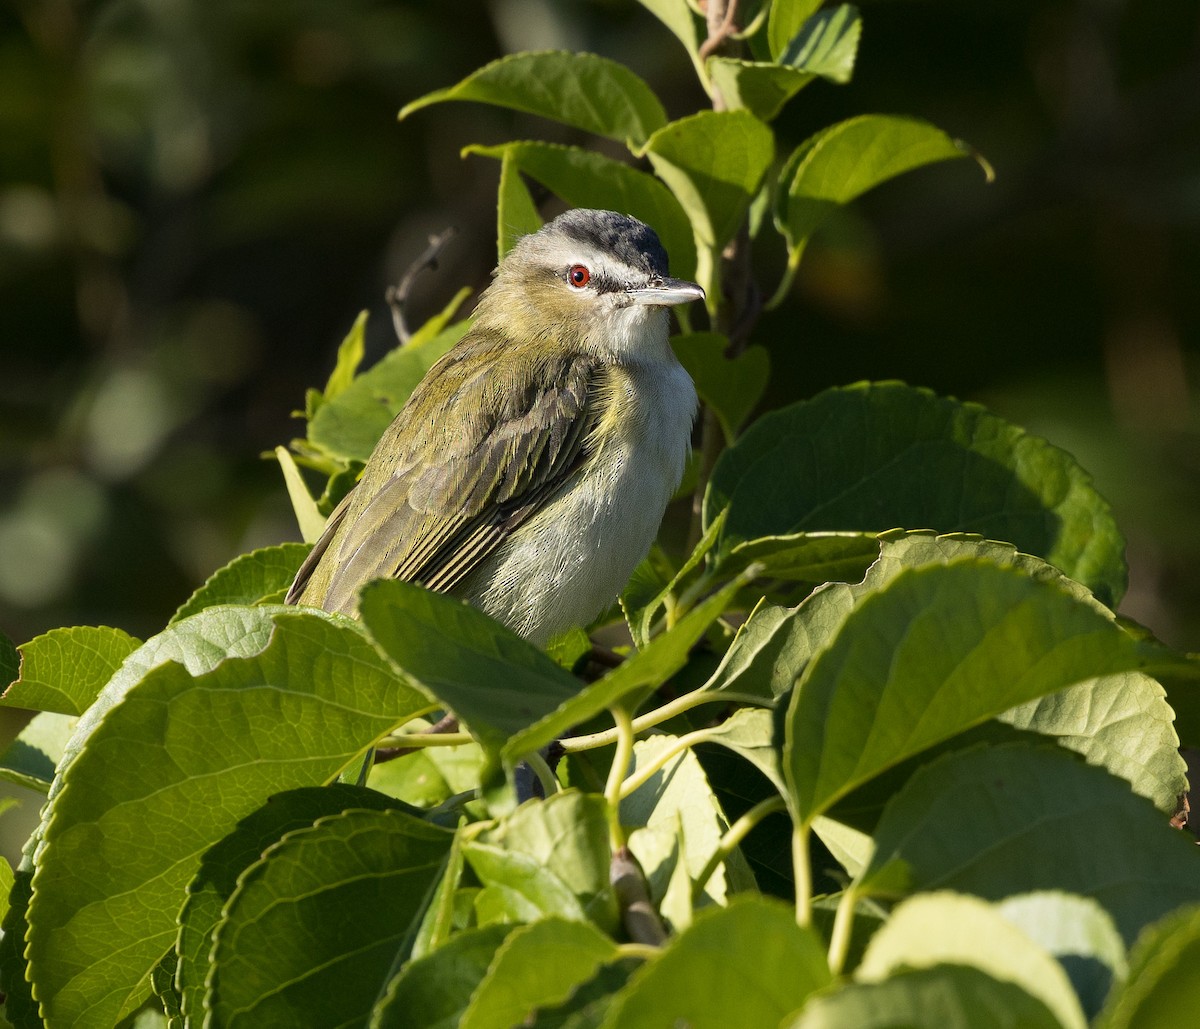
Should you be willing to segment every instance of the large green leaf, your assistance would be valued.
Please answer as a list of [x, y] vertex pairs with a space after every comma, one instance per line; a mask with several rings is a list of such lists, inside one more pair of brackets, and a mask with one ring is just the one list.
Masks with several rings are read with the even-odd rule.
[[1047, 1005], [1011, 981], [994, 977], [979, 969], [963, 964], [941, 964], [926, 968], [902, 970], [878, 982], [854, 983], [813, 998], [796, 1018], [783, 1023], [782, 1029], [935, 1029], [1064, 1029]]
[[[149, 643], [129, 657], [109, 687], [117, 695], [86, 727], [81, 719], [77, 748], [56, 783], [42, 831], [29, 914], [29, 972], [49, 1025], [113, 1024], [141, 1001], [149, 972], [173, 940], [182, 891], [198, 867], [202, 853], [275, 792], [331, 781], [358, 753], [429, 702], [401, 680], [353, 623], [298, 610], [264, 608], [211, 608], [172, 627], [155, 649]], [[136, 676], [133, 669], [184, 649], [195, 666], [212, 668], [196, 675], [172, 659]], [[224, 634], [224, 650], [208, 640]], [[236, 647], [244, 656], [223, 656]]]
[[505, 143], [497, 146], [469, 146], [464, 152], [497, 158], [541, 183], [572, 207], [609, 209], [637, 217], [655, 230], [669, 255], [672, 275], [689, 279], [696, 271], [696, 249], [688, 217], [670, 191], [652, 175], [592, 151], [535, 141]]
[[1058, 960], [1066, 972], [1089, 1020], [1098, 1013], [1112, 987], [1124, 981], [1127, 974], [1126, 948], [1111, 917], [1094, 899], [1060, 891], [1037, 891], [1011, 896], [996, 904], [996, 911]]
[[[861, 587], [829, 587], [810, 598], [812, 608], [832, 623], [842, 619], [803, 671], [787, 712], [784, 766], [795, 814], [805, 824], [861, 784], [902, 761], [1020, 704], [1089, 678], [1157, 666], [1169, 667], [1178, 659], [1156, 644], [1134, 639], [1094, 605], [1083, 602], [1052, 579], [1038, 579], [980, 557], [966, 556], [941, 564], [875, 572], [882, 581], [877, 587], [871, 572]], [[844, 598], [833, 612], [829, 600]]]
[[638, 0], [641, 4], [653, 13], [679, 40], [694, 59], [699, 49], [701, 36], [696, 16], [687, 0]]
[[20, 660], [18, 651], [12, 641], [4, 634], [0, 632], [0, 682], [5, 688], [18, 677]]
[[[999, 720], [1019, 730], [1035, 732], [1051, 738], [1129, 781], [1136, 792], [1150, 799], [1169, 816], [1178, 809], [1180, 795], [1187, 793], [1186, 766], [1178, 752], [1179, 742], [1173, 726], [1174, 713], [1165, 698], [1165, 691], [1153, 678], [1135, 671], [1090, 679], [1064, 690], [1020, 705], [1000, 715]], [[880, 555], [875, 574], [933, 562], [944, 563], [960, 556], [980, 556], [995, 563], [1018, 568], [1037, 579], [1052, 580], [1081, 602], [1108, 618], [1108, 613], [1083, 586], [1068, 579], [1040, 559], [1019, 552], [1010, 545], [968, 537], [936, 536], [926, 532], [884, 533], [880, 538]]]
[[1013, 982], [1046, 1005], [1065, 1029], [1083, 1029], [1087, 1023], [1067, 976], [1058, 962], [1008, 921], [990, 905], [975, 898], [947, 892], [924, 894], [899, 904], [883, 927], [872, 937], [855, 977], [863, 982], [879, 982], [900, 969], [932, 967], [943, 963], [973, 966], [998, 979]]
[[886, 115], [861, 115], [826, 128], [804, 142], [790, 155], [780, 175], [775, 214], [776, 226], [786, 236], [795, 261], [807, 240], [837, 206], [847, 204], [867, 191], [900, 174], [937, 161], [973, 156], [969, 147], [926, 122], [914, 118]]
[[686, 1025], [694, 1029], [776, 1027], [784, 1016], [798, 1008], [810, 994], [828, 985], [831, 979], [821, 940], [812, 930], [798, 926], [790, 909], [778, 901], [760, 896], [735, 899], [729, 907], [700, 912], [692, 926], [673, 940], [658, 958], [647, 963], [621, 992], [602, 1024], [605, 1029], [654, 1029], [664, 1026]]
[[372, 1029], [408, 1029], [417, 1025], [423, 1029], [456, 1029], [474, 991], [487, 972], [497, 949], [513, 929], [511, 925], [498, 923], [458, 933], [436, 950], [407, 964], [390, 981], [375, 1006], [369, 1024]]
[[451, 325], [430, 338], [422, 340], [414, 339], [384, 356], [379, 362], [318, 409], [308, 425], [308, 443], [324, 453], [344, 461], [366, 461], [383, 433], [428, 369], [465, 334], [469, 324], [465, 321]]
[[448, 853], [453, 833], [396, 810], [348, 810], [289, 833], [243, 874], [216, 927], [205, 1005], [216, 1024], [232, 1028], [292, 1024], [300, 1011], [309, 1025], [348, 1025], [368, 1015]]
[[972, 532], [1013, 543], [1024, 552], [1041, 556], [1094, 591], [1102, 602], [1113, 605], [1125, 589], [1124, 543], [1107, 504], [1094, 489], [1090, 478], [1067, 453], [972, 404], [962, 403], [898, 383], [860, 384], [828, 391], [760, 418], [718, 459], [703, 503], [706, 525], [726, 507], [730, 508], [717, 550], [723, 557], [748, 540], [814, 530], [880, 531], [897, 527]]
[[140, 646], [140, 641], [119, 629], [103, 626], [78, 626], [53, 629], [18, 647], [20, 658], [19, 675], [4, 692], [2, 703], [6, 706], [78, 716], [91, 704], [125, 658]]
[[459, 1024], [459, 1029], [505, 1029], [526, 1024], [535, 1011], [564, 1003], [579, 985], [591, 979], [603, 964], [617, 957], [617, 944], [589, 924], [552, 917], [515, 929], [498, 949], [486, 975], [478, 985]]
[[374, 791], [336, 782], [328, 786], [302, 788], [274, 795], [267, 803], [246, 817], [226, 836], [206, 851], [191, 882], [179, 917], [180, 929], [176, 945], [178, 960], [175, 981], [184, 1014], [196, 1024], [203, 1024], [205, 980], [210, 968], [213, 932], [221, 918], [223, 909], [236, 890], [241, 874], [261, 859], [265, 851], [290, 832], [309, 827], [320, 818], [335, 815], [352, 808], [380, 810], [403, 807], [399, 802]]
[[584, 688], [582, 684], [531, 643], [464, 602], [410, 583], [387, 579], [370, 584], [363, 590], [359, 610], [363, 623], [384, 652], [404, 671], [450, 708], [494, 754], [510, 739], [545, 717]]
[[173, 615], [170, 624], [177, 622], [208, 607], [220, 604], [237, 604], [250, 605], [275, 597], [289, 587], [310, 548], [304, 543], [283, 543], [241, 555], [209, 577]]
[[611, 855], [608, 832], [607, 807], [604, 797], [568, 789], [543, 800], [528, 800], [496, 825], [483, 829], [462, 844], [462, 853], [483, 887], [474, 900], [480, 923], [495, 921], [532, 921], [553, 915], [575, 921], [591, 921], [609, 933], [615, 930], [617, 918], [616, 904], [609, 878]]
[[1195, 991], [1197, 968], [1200, 961], [1200, 906], [1191, 904], [1171, 913], [1145, 931], [1130, 955], [1129, 975], [1124, 988], [1114, 992], [1097, 1024], [1100, 1029], [1172, 1029], [1190, 1024], [1196, 1017]]
[[[862, 879], [862, 888], [886, 892], [950, 888], [995, 900], [1033, 890], [1060, 890], [1094, 898], [1109, 913], [1128, 944], [1146, 924], [1182, 902], [1200, 900], [1200, 855], [1147, 801], [1132, 794], [1124, 782], [1058, 749], [1019, 744], [973, 749], [949, 755], [920, 769], [886, 806], [875, 835], [876, 851]], [[1104, 847], [1075, 828], [1082, 824], [1104, 826]]]
[[661, 104], [645, 81], [621, 64], [593, 54], [554, 51], [511, 54], [480, 68], [454, 86], [436, 91], [407, 104], [400, 112], [401, 119], [428, 105], [451, 100], [472, 100], [536, 114], [620, 142], [642, 143], [667, 121]]

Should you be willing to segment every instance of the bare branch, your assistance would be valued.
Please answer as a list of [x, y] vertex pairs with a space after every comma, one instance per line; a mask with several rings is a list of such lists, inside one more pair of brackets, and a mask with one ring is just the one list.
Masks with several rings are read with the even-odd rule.
[[439, 234], [429, 237], [429, 244], [419, 257], [408, 267], [396, 285], [387, 287], [385, 298], [392, 312], [394, 328], [400, 344], [407, 343], [412, 336], [405, 319], [405, 308], [415, 280], [424, 269], [436, 270], [438, 257], [449, 242], [458, 232], [452, 225]]

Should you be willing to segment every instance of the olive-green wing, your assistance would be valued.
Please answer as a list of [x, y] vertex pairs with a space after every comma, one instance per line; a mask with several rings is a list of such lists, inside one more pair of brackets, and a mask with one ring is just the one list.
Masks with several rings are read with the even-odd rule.
[[362, 586], [373, 578], [393, 577], [420, 582], [439, 591], [451, 590], [561, 488], [581, 462], [599, 414], [597, 396], [602, 372], [582, 354], [552, 358], [526, 353], [502, 340], [469, 337], [433, 368], [381, 440], [355, 489], [337, 509], [289, 591], [288, 600], [351, 614]]

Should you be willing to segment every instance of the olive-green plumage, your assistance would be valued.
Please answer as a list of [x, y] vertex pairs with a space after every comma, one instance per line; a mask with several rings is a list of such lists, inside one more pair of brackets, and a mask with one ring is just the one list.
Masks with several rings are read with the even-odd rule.
[[667, 344], [666, 306], [702, 297], [699, 287], [666, 278], [666, 256], [651, 230], [636, 220], [609, 212], [571, 211], [519, 242], [502, 263], [476, 310], [474, 324], [463, 340], [432, 367], [377, 445], [358, 484], [336, 510], [293, 584], [287, 600], [354, 614], [360, 587], [376, 577], [398, 577], [464, 598], [536, 642], [591, 618], [609, 605], [653, 540], [667, 502], [682, 475], [696, 403], [694, 388]]

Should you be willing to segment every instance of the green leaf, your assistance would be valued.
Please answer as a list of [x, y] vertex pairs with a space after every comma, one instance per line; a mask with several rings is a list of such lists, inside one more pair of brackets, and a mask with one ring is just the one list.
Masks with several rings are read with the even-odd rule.
[[[639, 848], [639, 831], [665, 831], [669, 836], [682, 838], [682, 853], [672, 857], [682, 860], [689, 884], [696, 879], [718, 847], [729, 823], [694, 751], [688, 747], [663, 762], [663, 755], [674, 747], [679, 737], [668, 734], [660, 734], [635, 743], [633, 775], [649, 766], [660, 765], [653, 777], [620, 801], [621, 824], [634, 830], [629, 835], [629, 847], [641, 865], [650, 888], [651, 898], [657, 903], [666, 893], [676, 860], [663, 861], [661, 852], [643, 853]], [[740, 851], [736, 850], [708, 882], [704, 891], [709, 903], [724, 904], [733, 893], [756, 889], [753, 876]]]
[[4, 684], [5, 689], [18, 678], [20, 667], [20, 656], [13, 642], [4, 634], [0, 632], [0, 683]]
[[713, 622], [722, 615], [745, 581], [737, 579], [692, 609], [671, 628], [613, 670], [563, 703], [555, 710], [509, 739], [503, 750], [506, 760], [513, 764], [527, 754], [553, 742], [578, 725], [621, 702], [634, 709], [643, 700], [647, 691], [660, 685], [685, 666], [691, 649]]
[[349, 332], [339, 347], [334, 368], [323, 391], [323, 402], [334, 399], [350, 385], [357, 373], [365, 352], [365, 331], [368, 315], [365, 309], [358, 316]]
[[754, 344], [732, 359], [725, 356], [728, 339], [720, 333], [705, 332], [676, 336], [671, 341], [675, 354], [694, 381], [700, 397], [713, 411], [721, 425], [727, 444], [732, 444], [738, 432], [762, 396], [769, 378], [770, 362], [768, 350]]
[[459, 1025], [461, 1029], [505, 1029], [524, 1024], [537, 1009], [558, 1005], [567, 1000], [576, 987], [592, 978], [603, 964], [617, 958], [617, 948], [613, 941], [588, 924], [557, 918], [548, 918], [513, 931], [498, 949], [486, 975], [476, 989]]
[[834, 82], [842, 84], [849, 82], [852, 76], [863, 25], [857, 7], [852, 4], [841, 4], [820, 11], [805, 21], [799, 32], [792, 38], [778, 58], [780, 64], [820, 76]]
[[609, 880], [610, 854], [606, 802], [602, 796], [567, 789], [544, 800], [528, 800], [495, 826], [483, 829], [462, 844], [464, 857], [484, 887], [474, 902], [481, 923], [496, 921], [535, 921], [540, 917], [556, 916], [575, 921], [590, 921], [606, 931], [615, 931], [617, 919], [616, 904]]
[[[1155, 680], [1136, 671], [1090, 679], [1067, 689], [1018, 706], [998, 716], [1001, 721], [1017, 729], [1042, 734], [1129, 781], [1138, 793], [1150, 799], [1169, 816], [1177, 810], [1180, 796], [1187, 792], [1186, 767], [1178, 752], [1179, 742], [1173, 726], [1174, 713], [1165, 700], [1165, 692]], [[1086, 589], [1037, 558], [1020, 553], [1010, 545], [968, 537], [937, 536], [923, 532], [882, 534], [878, 573], [886, 567], [897, 570], [933, 562], [943, 563], [963, 555], [984, 557], [997, 564], [1019, 568], [1034, 578], [1053, 581], [1081, 602], [1108, 618], [1108, 612]]]
[[367, 1016], [446, 858], [453, 834], [397, 810], [351, 810], [319, 819], [314, 825], [290, 832], [242, 875], [214, 933], [213, 962], [205, 1004], [216, 1024], [232, 1028], [290, 1024], [301, 1011], [312, 1025], [347, 1025]]
[[518, 239], [539, 229], [544, 224], [531, 195], [521, 178], [519, 165], [510, 152], [506, 151], [501, 155], [501, 167], [498, 194], [497, 217], [497, 242], [498, 260], [502, 260]]
[[[57, 780], [43, 828], [29, 915], [29, 972], [50, 1025], [75, 1025], [84, 1017], [97, 1024], [112, 1024], [140, 1002], [150, 970], [173, 941], [180, 898], [206, 850], [271, 795], [285, 789], [328, 782], [371, 743], [429, 702], [400, 680], [353, 623], [294, 609], [212, 608], [179, 623], [129, 657], [93, 710], [103, 712], [76, 731], [81, 743]], [[119, 681], [140, 663], [174, 656], [181, 648], [195, 666], [213, 665], [210, 671], [194, 674], [170, 659], [129, 683]], [[226, 652], [251, 650], [247, 656], [227, 658], [208, 638], [224, 635]]]
[[320, 536], [324, 527], [325, 519], [322, 515], [308, 488], [292, 454], [284, 446], [276, 446], [274, 453], [279, 464], [302, 538], [307, 543], [314, 543]]
[[1094, 899], [1059, 891], [1038, 891], [1008, 897], [995, 906], [999, 913], [1057, 959], [1066, 972], [1088, 1018], [1095, 1017], [1111, 988], [1125, 979], [1127, 970], [1125, 947], [1112, 919]]
[[663, 126], [646, 141], [640, 152], [647, 154], [657, 174], [675, 194], [691, 221], [698, 251], [698, 278], [709, 293], [710, 307], [720, 297], [716, 277], [716, 256], [736, 234], [774, 156], [774, 138], [770, 129], [746, 110], [727, 111], [703, 111]]
[[[807, 241], [835, 207], [847, 204], [869, 190], [902, 173], [937, 161], [973, 156], [971, 149], [928, 123], [913, 118], [885, 115], [861, 115], [828, 127], [801, 144], [789, 157], [780, 175], [775, 218], [778, 229], [787, 239], [795, 262]], [[991, 179], [991, 169], [984, 165], [985, 172]]]
[[764, 122], [772, 121], [792, 97], [816, 78], [815, 74], [779, 64], [716, 56], [708, 60], [707, 69], [712, 81], [729, 109], [746, 109]]
[[703, 742], [714, 743], [733, 751], [755, 766], [774, 785], [781, 795], [786, 792], [780, 765], [778, 749], [775, 745], [774, 713], [770, 710], [758, 708], [742, 708], [719, 724], [704, 730]]
[[486, 749], [497, 752], [507, 740], [539, 721], [578, 693], [583, 684], [561, 668], [541, 650], [466, 603], [414, 584], [391, 579], [370, 583], [362, 592], [359, 609], [362, 622], [385, 653], [408, 675], [412, 676], [467, 724]]
[[763, 575], [773, 578], [819, 584], [830, 582], [857, 582], [878, 555], [879, 547], [876, 534], [860, 532], [802, 532], [788, 535], [766, 536], [736, 544], [719, 559], [720, 570], [727, 574], [755, 563], [763, 565]]
[[653, 176], [621, 162], [584, 149], [534, 141], [505, 143], [497, 146], [469, 146], [463, 151], [513, 163], [514, 167], [542, 184], [571, 206], [615, 210], [639, 218], [655, 230], [669, 255], [672, 274], [684, 278], [694, 275], [696, 267], [696, 251], [690, 223], [680, 204], [666, 187]]
[[701, 38], [697, 20], [687, 0], [638, 0], [641, 4], [657, 17], [679, 40], [694, 60], [698, 51]]
[[821, 5], [822, 0], [774, 0], [769, 14], [767, 26], [767, 36], [770, 54], [773, 59], [779, 60], [802, 27], [813, 15]]
[[3, 917], [0, 939], [0, 989], [5, 994], [4, 1015], [16, 1029], [41, 1029], [43, 1023], [26, 974], [25, 939], [28, 926], [26, 915], [30, 896], [32, 873], [23, 867], [15, 871], [14, 882], [8, 893], [8, 907]]
[[75, 732], [78, 721], [76, 717], [46, 711], [36, 714], [0, 756], [0, 779], [44, 793], [48, 792], [57, 767], [63, 756], [67, 743]]
[[208, 607], [223, 604], [254, 605], [289, 587], [310, 548], [306, 543], [284, 543], [259, 549], [239, 556], [209, 577], [175, 613], [168, 624], [173, 624]]
[[388, 984], [372, 1012], [370, 1029], [407, 1029], [417, 1026], [427, 1029], [456, 1029], [474, 991], [487, 972], [497, 949], [513, 929], [511, 925], [496, 924], [459, 932], [435, 951], [408, 963]]
[[[344, 461], [367, 461], [381, 436], [430, 367], [464, 335], [468, 327], [468, 322], [459, 322], [422, 341], [416, 335], [405, 345], [392, 350], [370, 369], [358, 377], [334, 399], [323, 405], [309, 423], [307, 441], [322, 452]], [[461, 293], [450, 306], [456, 308], [462, 297]]]
[[222, 916], [222, 909], [233, 895], [243, 872], [261, 859], [265, 851], [290, 832], [311, 826], [319, 819], [353, 808], [379, 810], [401, 807], [400, 803], [374, 791], [336, 782], [328, 786], [308, 787], [277, 794], [241, 821], [230, 833], [207, 850], [187, 890], [187, 896], [179, 917], [180, 927], [176, 948], [179, 959], [175, 978], [184, 1014], [196, 1024], [203, 1024], [205, 982], [210, 966], [213, 932]]
[[470, 100], [518, 110], [554, 120], [623, 143], [628, 140], [639, 145], [666, 122], [665, 110], [648, 85], [622, 64], [593, 54], [558, 51], [517, 53], [493, 61], [450, 88], [433, 92], [406, 105], [399, 113], [400, 120], [428, 105], [451, 100]]
[[924, 894], [901, 903], [871, 939], [855, 977], [864, 982], [879, 982], [902, 968], [927, 968], [941, 964], [970, 965], [1000, 980], [1012, 982], [1045, 1004], [1065, 1029], [1085, 1029], [1086, 1020], [1062, 966], [988, 904], [977, 899], [946, 892]]
[[750, 61], [725, 57], [711, 57], [707, 64], [708, 73], [729, 108], [745, 108], [764, 121], [772, 121], [792, 97], [818, 76], [837, 83], [847, 83], [852, 75], [862, 28], [858, 9], [849, 3], [819, 12], [808, 20], [774, 62]]
[[[1091, 897], [1104, 907], [1127, 942], [1132, 941], [1144, 925], [1182, 902], [1200, 900], [1196, 850], [1146, 801], [1133, 795], [1124, 782], [1056, 748], [1013, 744], [955, 752], [920, 769], [888, 803], [875, 833], [876, 852], [862, 879], [862, 889], [895, 892], [897, 863], [902, 862], [904, 891], [949, 888], [995, 900], [1034, 890], [1059, 890]], [[1077, 830], [1079, 824], [1104, 826], [1104, 846]]]
[[1190, 1024], [1195, 1019], [1195, 989], [1197, 964], [1200, 960], [1200, 906], [1189, 905], [1167, 915], [1144, 932], [1131, 953], [1128, 979], [1122, 988], [1114, 992], [1097, 1024], [1100, 1029], [1167, 1029]]
[[140, 641], [119, 629], [103, 626], [78, 626], [53, 629], [17, 648], [20, 656], [19, 675], [4, 692], [2, 703], [6, 706], [78, 716], [89, 707], [124, 659], [140, 645]]
[[812, 930], [797, 926], [792, 911], [778, 901], [760, 896], [735, 899], [727, 908], [716, 908], [700, 913], [691, 927], [670, 942], [661, 955], [638, 970], [609, 1011], [603, 1029], [658, 1029], [663, 1026], [686, 1025], [694, 1029], [727, 1029], [731, 1026], [776, 1026], [783, 1017], [798, 1008], [812, 992], [828, 986], [831, 980], [821, 940]]
[[1014, 983], [993, 977], [978, 969], [960, 964], [941, 964], [926, 968], [900, 971], [879, 982], [849, 984], [840, 989], [812, 998], [796, 1018], [783, 1022], [783, 1029], [894, 1029], [898, 1027], [920, 1027], [924, 1029], [1062, 1029], [1062, 1025], [1045, 1004]]
[[727, 506], [730, 510], [717, 551], [723, 556], [750, 539], [816, 530], [881, 531], [897, 527], [934, 529], [941, 532], [968, 531], [1015, 544], [1021, 551], [1043, 557], [1112, 606], [1125, 589], [1124, 542], [1106, 502], [1096, 492], [1089, 477], [1069, 454], [971, 404], [965, 404], [897, 383], [862, 384], [830, 391], [759, 418], [717, 461], [704, 501], [705, 525]]
[[[807, 665], [788, 708], [784, 766], [795, 814], [805, 824], [862, 783], [911, 756], [1020, 704], [1089, 678], [1177, 661], [1164, 647], [1131, 638], [1113, 620], [1050, 580], [1039, 580], [981, 558], [962, 557], [947, 563], [902, 570], [874, 589], [870, 572], [840, 627]], [[849, 587], [816, 593], [848, 594]]]

